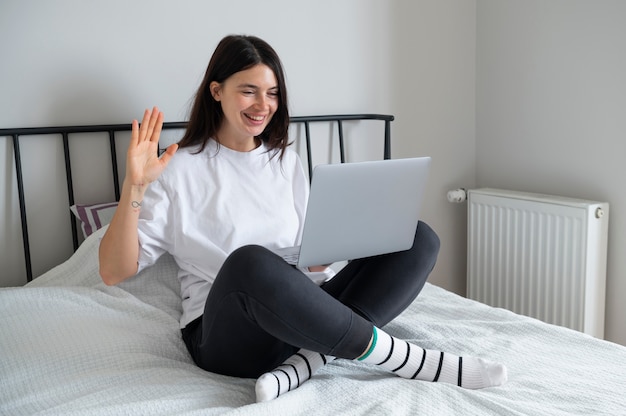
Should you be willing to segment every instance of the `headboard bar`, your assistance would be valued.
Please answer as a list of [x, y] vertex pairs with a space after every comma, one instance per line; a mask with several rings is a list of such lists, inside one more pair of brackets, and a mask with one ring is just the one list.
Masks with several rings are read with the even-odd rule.
[[309, 179], [313, 178], [312, 177], [312, 154], [309, 150], [311, 149], [310, 126], [310, 125], [309, 121], [303, 121], [305, 128], [305, 135], [307, 154], [307, 162], [309, 173]]
[[[69, 132], [63, 132], [62, 137], [64, 154], [66, 181], [68, 196], [68, 200], [69, 206], [74, 205], [74, 189], [72, 176], [71, 161], [69, 145]], [[73, 221], [70, 214], [70, 221], [73, 239], [73, 247], [75, 251], [78, 247], [78, 234], [77, 230], [76, 221]]]
[[19, 133], [8, 133], [4, 136], [11, 136], [13, 145], [16, 170], [16, 175], [21, 225], [24, 254], [24, 258], [26, 267], [27, 281], [32, 281], [32, 265], [30, 251], [30, 247], [25, 203], [25, 197], [22, 172], [19, 138]]
[[[19, 140], [20, 136], [47, 135], [61, 135], [63, 144], [69, 206], [74, 205], [74, 192], [69, 144], [69, 135], [81, 133], [108, 133], [115, 198], [119, 201], [120, 189], [116, 142], [116, 132], [131, 131], [132, 124], [123, 124], [42, 127], [0, 129], [0, 137], [11, 137], [13, 145], [15, 162], [21, 225], [27, 281], [32, 281], [33, 277], [24, 188]], [[296, 116], [290, 118], [290, 124], [304, 123], [309, 177], [312, 178], [312, 157], [310, 123], [323, 122], [337, 123], [341, 163], [346, 163], [343, 125], [342, 121], [378, 120], [384, 122], [384, 159], [390, 159], [391, 155], [390, 124], [395, 119], [393, 115], [371, 114], [346, 114], [344, 115], [330, 115]], [[79, 243], [77, 222], [69, 212], [74, 250], [78, 248]], [[163, 130], [185, 129], [188, 122], [168, 122], [163, 125]]]
[[338, 120], [337, 122], [338, 128], [338, 133], [340, 152], [340, 161], [341, 163], [345, 163], [345, 149], [343, 131], [343, 125], [342, 120]]
[[112, 168], [113, 179], [115, 200], [119, 202], [120, 194], [120, 188], [118, 170], [117, 153], [116, 149], [115, 136], [115, 130], [108, 130], [110, 149]]

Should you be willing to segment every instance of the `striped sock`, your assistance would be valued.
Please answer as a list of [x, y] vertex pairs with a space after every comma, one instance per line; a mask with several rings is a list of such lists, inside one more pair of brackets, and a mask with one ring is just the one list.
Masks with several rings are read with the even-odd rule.
[[273, 371], [263, 374], [257, 379], [255, 389], [257, 402], [263, 402], [275, 399], [282, 394], [297, 388], [310, 378], [316, 371], [328, 362], [334, 360], [334, 357], [324, 355], [319, 353], [301, 349]]
[[498, 386], [505, 383], [507, 379], [507, 370], [504, 365], [473, 357], [461, 357], [440, 351], [426, 350], [390, 335], [375, 327], [371, 344], [365, 354], [358, 358], [359, 361], [378, 365], [404, 378], [435, 382], [442, 382], [454, 384], [460, 387], [471, 389], [478, 389], [487, 387]]

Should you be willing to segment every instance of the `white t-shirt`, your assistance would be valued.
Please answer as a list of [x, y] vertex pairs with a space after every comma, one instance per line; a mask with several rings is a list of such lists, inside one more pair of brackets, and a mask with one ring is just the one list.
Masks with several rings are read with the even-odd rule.
[[203, 314], [206, 299], [212, 284], [226, 257], [237, 248], [249, 244], [258, 244], [271, 249], [296, 245], [300, 243], [309, 190], [309, 186], [298, 155], [287, 149], [282, 160], [263, 144], [251, 152], [236, 152], [211, 140], [200, 154], [194, 154], [198, 147], [180, 149], [174, 156], [158, 180], [150, 184], [143, 199], [138, 229], [140, 248], [138, 263], [140, 271], [155, 262], [165, 252], [170, 252], [180, 268], [179, 275], [183, 304], [182, 327]]

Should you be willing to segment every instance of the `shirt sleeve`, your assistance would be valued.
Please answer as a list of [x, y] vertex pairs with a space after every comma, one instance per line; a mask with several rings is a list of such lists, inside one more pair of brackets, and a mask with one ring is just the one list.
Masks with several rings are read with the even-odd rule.
[[157, 180], [149, 185], [145, 193], [138, 222], [139, 253], [138, 260], [138, 272], [153, 264], [166, 252], [171, 251], [171, 246], [175, 240], [175, 235], [173, 232], [173, 228], [171, 208], [171, 199], [161, 181]]

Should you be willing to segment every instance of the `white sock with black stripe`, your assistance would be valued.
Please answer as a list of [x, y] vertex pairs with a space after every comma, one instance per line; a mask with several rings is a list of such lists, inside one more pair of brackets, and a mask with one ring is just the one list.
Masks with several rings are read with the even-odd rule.
[[505, 383], [507, 379], [507, 370], [504, 365], [473, 357], [460, 357], [453, 354], [424, 349], [394, 337], [375, 327], [369, 349], [357, 360], [364, 362], [378, 365], [404, 378], [435, 382], [451, 383], [464, 388], [475, 389], [497, 386]]
[[327, 363], [335, 359], [335, 357], [323, 355], [324, 354], [301, 349], [273, 371], [262, 375], [257, 379], [255, 387], [256, 397], [256, 402], [263, 402], [275, 399], [282, 394], [295, 389], [310, 378], [317, 370]]

